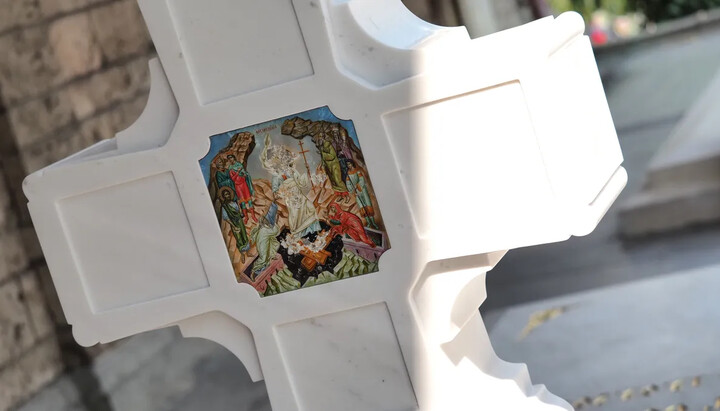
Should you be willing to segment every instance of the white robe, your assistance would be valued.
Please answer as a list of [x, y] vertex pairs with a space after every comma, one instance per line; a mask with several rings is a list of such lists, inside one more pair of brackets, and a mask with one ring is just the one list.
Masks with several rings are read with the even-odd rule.
[[280, 176], [273, 176], [273, 190], [279, 198], [283, 200], [287, 206], [289, 215], [288, 222], [291, 233], [295, 236], [299, 237], [321, 230], [316, 210], [303, 192], [309, 185], [307, 177], [300, 174], [293, 168], [291, 174], [284, 179]]

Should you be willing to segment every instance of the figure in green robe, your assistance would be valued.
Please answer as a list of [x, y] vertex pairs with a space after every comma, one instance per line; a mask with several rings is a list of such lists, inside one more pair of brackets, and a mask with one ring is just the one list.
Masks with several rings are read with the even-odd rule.
[[367, 185], [365, 176], [362, 170], [357, 167], [353, 161], [348, 161], [348, 178], [346, 182], [348, 190], [353, 192], [355, 195], [358, 208], [362, 217], [365, 218], [367, 227], [371, 227], [375, 229], [380, 229], [374, 219], [375, 213], [373, 205]]
[[254, 275], [259, 274], [269, 266], [275, 257], [280, 246], [280, 242], [276, 239], [281, 231], [277, 225], [277, 216], [278, 208], [277, 204], [273, 202], [268, 211], [257, 226], [251, 231], [251, 237], [256, 246], [258, 256], [253, 265], [252, 271]]
[[239, 205], [233, 200], [233, 193], [231, 189], [226, 188], [221, 190], [222, 206], [222, 219], [228, 222], [231, 228], [231, 230], [236, 240], [236, 246], [239, 252], [241, 252], [241, 258], [244, 263], [245, 257], [245, 252], [250, 249], [250, 244], [245, 224], [244, 223], [243, 212]]
[[342, 177], [342, 170], [337, 153], [329, 138], [321, 137], [318, 146], [322, 159], [325, 172], [329, 180], [336, 195], [343, 198], [349, 198], [349, 193]]
[[225, 161], [220, 161], [217, 165], [217, 171], [215, 176], [218, 187], [218, 189], [223, 189], [221, 188], [228, 187], [234, 189], [235, 185], [233, 181], [230, 176], [230, 172], [227, 168]]

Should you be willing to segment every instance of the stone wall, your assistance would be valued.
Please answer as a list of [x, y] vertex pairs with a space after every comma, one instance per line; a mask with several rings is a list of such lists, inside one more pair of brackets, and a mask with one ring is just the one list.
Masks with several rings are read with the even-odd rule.
[[30, 221], [21, 187], [24, 176], [103, 139], [109, 138], [135, 121], [146, 104], [149, 81], [147, 61], [155, 53], [135, 0], [0, 0], [0, 124], [0, 410], [5, 410], [24, 400], [69, 367], [87, 362], [90, 356], [73, 342], [61, 311]]

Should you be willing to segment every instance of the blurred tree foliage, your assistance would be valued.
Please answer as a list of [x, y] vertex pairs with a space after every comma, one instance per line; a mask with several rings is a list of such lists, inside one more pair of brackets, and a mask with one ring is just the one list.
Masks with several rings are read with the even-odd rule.
[[592, 13], [598, 9], [604, 9], [615, 15], [621, 15], [631, 11], [640, 11], [647, 17], [648, 21], [652, 21], [657, 22], [682, 17], [696, 12], [701, 10], [705, 10], [720, 6], [720, 0], [548, 0], [551, 7], [558, 12], [574, 10], [583, 15], [586, 20], [589, 20]]
[[628, 0], [629, 6], [643, 12], [649, 20], [657, 22], [681, 17], [692, 14], [698, 11], [710, 9], [716, 7], [720, 7], [720, 0]]
[[604, 9], [616, 15], [621, 15], [628, 12], [628, 0], [549, 0], [549, 4], [555, 11], [559, 13], [567, 11], [576, 11], [582, 15], [587, 20], [589, 20], [593, 12], [599, 9]]

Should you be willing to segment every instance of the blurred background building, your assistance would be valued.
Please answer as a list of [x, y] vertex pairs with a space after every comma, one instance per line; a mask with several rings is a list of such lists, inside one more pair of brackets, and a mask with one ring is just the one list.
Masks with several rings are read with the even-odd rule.
[[[531, 363], [531, 374], [570, 401], [607, 392], [609, 404], [620, 385], [640, 382], [614, 381], [607, 374], [634, 366], [621, 356], [616, 362], [571, 347], [598, 345], [600, 338], [574, 345], [566, 339], [578, 332], [576, 328], [551, 329], [585, 297], [559, 301], [554, 298], [605, 286], [720, 264], [720, 235], [711, 223], [720, 218], [720, 150], [716, 150], [720, 129], [711, 122], [717, 87], [707, 92], [720, 65], [720, 18], [720, 0], [404, 0], [408, 7], [422, 18], [440, 25], [466, 25], [474, 37], [513, 27], [552, 13], [576, 10], [586, 19], [627, 161], [631, 179], [627, 190], [597, 231], [590, 236], [565, 243], [512, 252], [488, 278], [489, 299], [482, 307], [497, 349], [504, 358]], [[250, 385], [241, 364], [226, 351], [210, 343], [181, 341], [175, 331], [165, 330], [108, 346], [85, 349], [75, 345], [63, 316], [27, 211], [21, 186], [24, 176], [114, 134], [132, 124], [144, 108], [149, 90], [148, 59], [156, 55], [135, 0], [0, 0], [0, 271], [0, 410], [178, 410], [269, 409], [263, 384]], [[637, 340], [625, 347], [637, 350], [653, 342], [635, 334], [658, 331], [628, 320], [635, 333], [618, 333], [589, 308], [573, 321], [599, 327], [603, 334]], [[661, 338], [692, 338], [685, 328], [672, 328], [673, 321], [707, 321], [707, 317], [679, 318], [666, 313], [658, 306], [666, 332]], [[652, 304], [653, 296], [674, 299], [655, 288], [651, 294], [630, 294], [637, 304]], [[681, 354], [688, 363], [716, 360], [695, 350]], [[623, 314], [614, 306], [601, 308], [620, 324]], [[650, 383], [668, 381], [669, 375], [655, 370], [657, 380], [641, 374]], [[609, 365], [604, 371], [587, 365], [602, 359]], [[700, 370], [680, 370], [672, 377], [683, 378]], [[584, 378], [583, 369], [592, 381], [587, 385], [569, 383]], [[697, 295], [678, 293], [677, 304]], [[707, 382], [720, 371], [708, 368]], [[533, 363], [533, 359], [548, 357], [551, 363]], [[705, 343], [716, 344], [717, 331]], [[570, 360], [585, 368], [568, 366]], [[527, 329], [529, 338], [518, 338]]]

